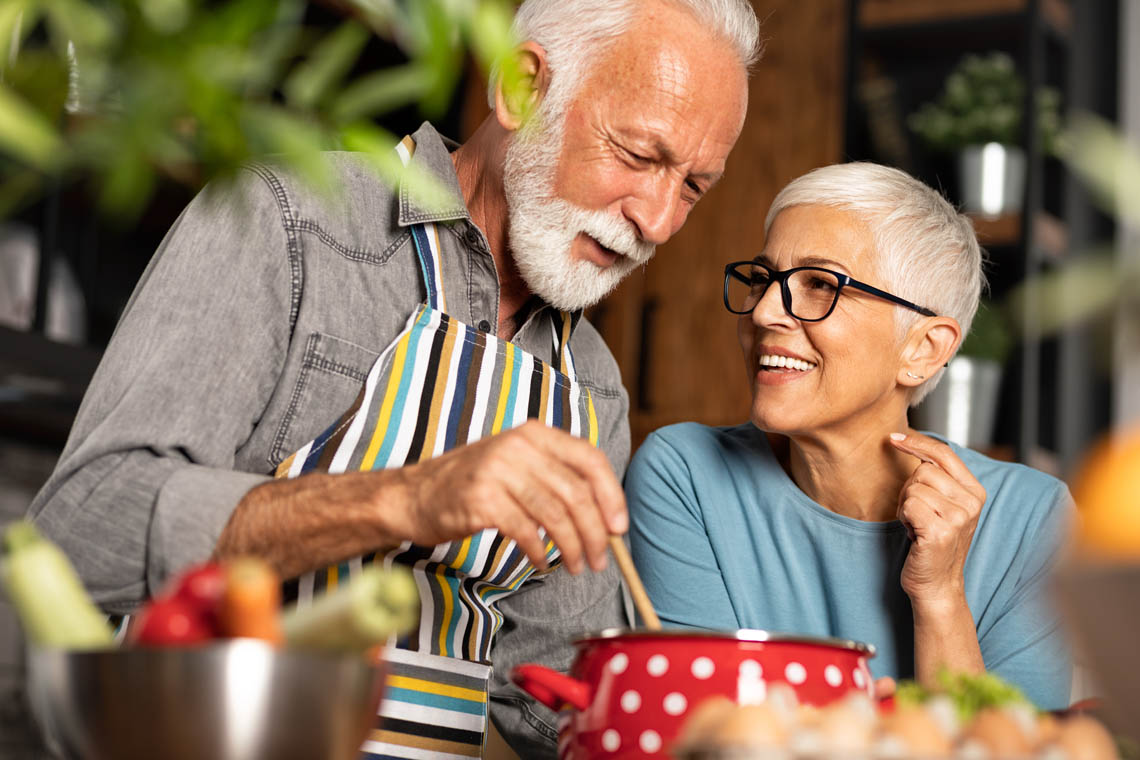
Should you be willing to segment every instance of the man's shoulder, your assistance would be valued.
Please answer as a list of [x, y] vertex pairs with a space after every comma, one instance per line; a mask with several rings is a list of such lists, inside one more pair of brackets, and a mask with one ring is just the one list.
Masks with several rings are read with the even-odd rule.
[[360, 244], [380, 230], [397, 228], [398, 212], [397, 191], [383, 179], [373, 160], [367, 154], [344, 151], [322, 152], [310, 168], [303, 171], [279, 162], [263, 161], [246, 165], [245, 171], [258, 177], [272, 193], [281, 209], [286, 223], [298, 229], [327, 233], [339, 238], [362, 238]]

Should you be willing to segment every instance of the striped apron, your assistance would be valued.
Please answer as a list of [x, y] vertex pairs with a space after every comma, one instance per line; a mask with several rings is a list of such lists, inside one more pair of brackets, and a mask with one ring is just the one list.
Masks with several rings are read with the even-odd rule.
[[[277, 477], [294, 477], [314, 470], [332, 473], [402, 467], [517, 426], [534, 417], [597, 444], [597, 420], [590, 391], [576, 382], [569, 344], [571, 317], [564, 311], [559, 328], [551, 327], [551, 350], [559, 369], [509, 343], [448, 316], [437, 233], [434, 223], [411, 227], [428, 299], [411, 314], [404, 330], [374, 363], [353, 405], [325, 431], [278, 465]], [[465, 758], [481, 756], [486, 726], [492, 638], [503, 622], [495, 604], [521, 587], [537, 571], [517, 545], [491, 529], [466, 538], [432, 547], [405, 543], [392, 550], [355, 558], [298, 579], [294, 591], [301, 605], [371, 562], [404, 564], [414, 573], [423, 606], [417, 630], [388, 647], [389, 672], [376, 726], [361, 750], [367, 758]], [[396, 148], [406, 166], [415, 148], [408, 136]], [[556, 546], [546, 536], [546, 556], [553, 570], [561, 556]]]

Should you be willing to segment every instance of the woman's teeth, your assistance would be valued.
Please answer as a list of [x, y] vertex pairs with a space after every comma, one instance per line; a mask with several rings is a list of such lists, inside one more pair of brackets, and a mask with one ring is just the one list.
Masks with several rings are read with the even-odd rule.
[[783, 368], [801, 371], [808, 371], [816, 367], [816, 364], [801, 360], [781, 355], [761, 355], [759, 359], [759, 364], [761, 367], [776, 368]]

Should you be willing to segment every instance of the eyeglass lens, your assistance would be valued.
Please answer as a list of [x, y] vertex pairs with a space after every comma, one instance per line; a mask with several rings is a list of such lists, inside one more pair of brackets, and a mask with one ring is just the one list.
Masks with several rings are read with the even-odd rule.
[[[784, 304], [795, 318], [805, 320], [815, 320], [823, 318], [831, 310], [839, 292], [839, 280], [835, 275], [824, 270], [810, 269], [801, 269], [790, 274], [785, 281]], [[734, 268], [741, 278], [729, 276], [728, 281], [728, 298], [730, 307], [738, 313], [749, 313], [765, 294], [772, 279], [765, 268], [755, 265], [743, 264]], [[790, 297], [790, 304], [785, 301]]]

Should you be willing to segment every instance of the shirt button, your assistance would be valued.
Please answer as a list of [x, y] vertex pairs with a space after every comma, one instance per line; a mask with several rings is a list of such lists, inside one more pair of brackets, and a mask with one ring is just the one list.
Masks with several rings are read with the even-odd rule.
[[480, 331], [485, 332], [490, 332], [491, 328], [491, 325], [489, 321], [485, 319], [480, 320], [477, 326]]
[[480, 232], [473, 226], [469, 226], [465, 234], [466, 240], [470, 243], [475, 244], [480, 241]]

